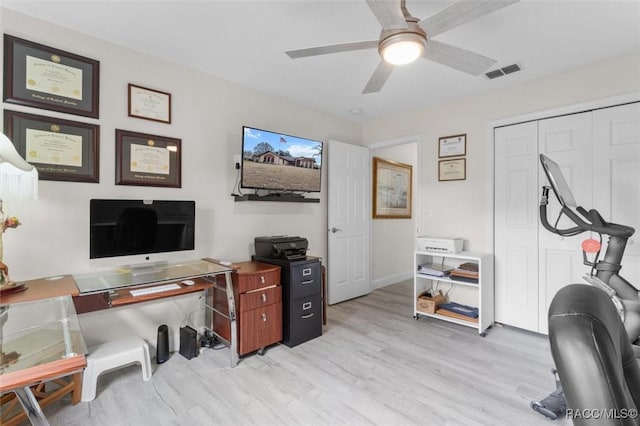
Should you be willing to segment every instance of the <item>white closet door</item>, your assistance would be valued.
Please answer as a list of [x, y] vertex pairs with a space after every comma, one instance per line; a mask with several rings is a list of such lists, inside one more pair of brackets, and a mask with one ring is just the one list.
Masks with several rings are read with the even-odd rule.
[[[578, 204], [588, 209], [593, 205], [592, 158], [592, 112], [569, 115], [539, 121], [539, 134], [538, 143], [539, 151], [558, 163], [571, 189]], [[537, 331], [547, 334], [548, 330], [547, 314], [550, 303], [559, 289], [571, 283], [584, 283], [582, 277], [590, 271], [583, 263], [581, 243], [589, 234], [582, 234], [572, 237], [562, 237], [546, 230], [540, 224], [539, 229], [539, 307]], [[555, 196], [550, 195], [547, 211], [549, 221], [553, 226], [560, 210], [560, 204]], [[542, 168], [538, 165], [538, 198], [540, 194], [542, 185], [550, 185]], [[576, 226], [564, 215], [558, 223], [558, 228], [562, 229]]]
[[495, 210], [495, 321], [534, 331], [538, 331], [538, 216], [537, 212], [538, 198], [538, 140], [537, 121], [495, 129], [494, 135], [495, 175], [494, 180]]
[[626, 105], [594, 111], [594, 156], [593, 160], [594, 178], [594, 206], [606, 220], [634, 227], [637, 231], [629, 241], [623, 260], [623, 267], [620, 274], [637, 287], [640, 287], [640, 102]]

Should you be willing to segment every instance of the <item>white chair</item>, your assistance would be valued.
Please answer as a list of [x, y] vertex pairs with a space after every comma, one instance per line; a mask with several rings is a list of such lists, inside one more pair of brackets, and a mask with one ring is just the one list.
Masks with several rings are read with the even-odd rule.
[[85, 402], [95, 400], [98, 376], [104, 372], [110, 371], [127, 366], [134, 363], [138, 363], [141, 365], [143, 381], [148, 381], [152, 376], [150, 357], [148, 344], [141, 337], [129, 337], [112, 341], [90, 348], [87, 358], [87, 366], [83, 374], [82, 401]]

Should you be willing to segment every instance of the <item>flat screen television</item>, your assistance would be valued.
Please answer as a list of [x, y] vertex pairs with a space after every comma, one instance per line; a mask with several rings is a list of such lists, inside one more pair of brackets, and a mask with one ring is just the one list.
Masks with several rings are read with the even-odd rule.
[[110, 257], [190, 250], [194, 250], [195, 224], [195, 201], [178, 201], [102, 199], [90, 199], [90, 259]]
[[243, 131], [241, 181], [241, 188], [261, 189], [279, 192], [321, 192], [321, 175], [323, 142], [244, 126]]

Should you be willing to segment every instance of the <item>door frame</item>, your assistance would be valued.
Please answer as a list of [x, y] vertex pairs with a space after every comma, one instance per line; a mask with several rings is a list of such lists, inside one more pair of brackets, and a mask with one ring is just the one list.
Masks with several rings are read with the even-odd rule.
[[[375, 150], [409, 144], [416, 144], [416, 159], [413, 172], [414, 182], [412, 196], [412, 219], [415, 230], [415, 236], [418, 236], [423, 228], [422, 201], [422, 195], [419, 189], [422, 181], [421, 167], [420, 166], [422, 159], [422, 147], [420, 134], [414, 134], [378, 141], [368, 145], [370, 156], [370, 161], [375, 155]], [[370, 228], [370, 242], [369, 255], [372, 260], [369, 273], [371, 278], [372, 290], [374, 290], [399, 281], [411, 278], [413, 275], [413, 268], [405, 273], [395, 275], [377, 280], [373, 280], [373, 225]]]

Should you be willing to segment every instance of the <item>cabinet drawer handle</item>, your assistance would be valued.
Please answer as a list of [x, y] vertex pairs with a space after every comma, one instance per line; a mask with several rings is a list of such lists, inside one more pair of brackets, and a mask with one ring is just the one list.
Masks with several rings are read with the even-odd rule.
[[263, 284], [265, 283], [265, 279], [264, 276], [261, 275], [260, 278], [261, 283]]
[[310, 302], [305, 302], [304, 304], [303, 302], [302, 309], [305, 310], [310, 309], [312, 305], [312, 303]]
[[310, 318], [314, 316], [314, 313], [310, 313], [305, 315], [304, 315], [300, 318], [306, 319]]
[[311, 284], [315, 281], [313, 280], [305, 280], [307, 281], [303, 281], [302, 280], [301, 285], [306, 285]]
[[302, 270], [302, 275], [305, 276], [311, 275], [312, 271], [312, 269], [310, 268], [306, 268]]
[[263, 293], [262, 296], [262, 301], [265, 302], [267, 301], [267, 297], [266, 294]]
[[267, 321], [267, 317], [265, 313], [263, 313], [261, 314], [262, 318], [262, 321], [265, 322]]

